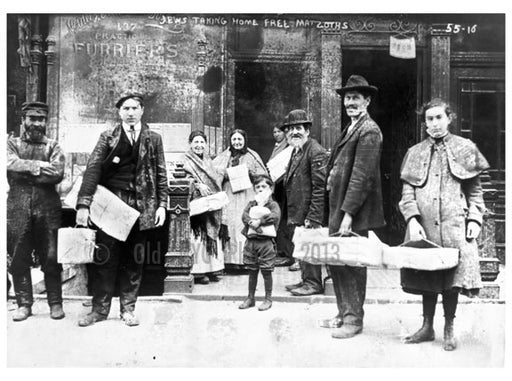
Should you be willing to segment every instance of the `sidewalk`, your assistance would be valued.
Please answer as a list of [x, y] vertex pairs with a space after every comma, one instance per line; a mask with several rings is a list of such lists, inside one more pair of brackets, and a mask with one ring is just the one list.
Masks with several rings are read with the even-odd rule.
[[239, 301], [204, 301], [182, 298], [182, 302], [139, 300], [135, 309], [141, 324], [136, 327], [127, 327], [119, 318], [119, 298], [114, 298], [108, 320], [85, 328], [77, 326], [77, 321], [91, 309], [83, 306], [80, 300], [66, 300], [64, 307], [66, 318], [57, 321], [50, 319], [46, 300], [37, 300], [33, 308], [34, 316], [22, 322], [12, 322], [11, 312], [7, 312], [7, 366], [12, 367], [270, 367], [353, 367], [376, 368], [418, 367], [425, 368], [456, 367], [502, 367], [505, 360], [505, 304], [463, 304], [458, 307], [455, 327], [458, 347], [453, 353], [442, 350], [443, 327], [442, 306], [438, 306], [435, 322], [436, 341], [414, 345], [403, 344], [403, 338], [417, 330], [421, 323], [421, 306], [417, 304], [366, 304], [363, 332], [352, 339], [342, 340], [331, 338], [331, 330], [318, 327], [318, 320], [334, 316], [336, 312], [336, 305], [323, 303], [286, 303], [275, 301], [269, 311], [261, 312], [256, 309], [238, 310]]

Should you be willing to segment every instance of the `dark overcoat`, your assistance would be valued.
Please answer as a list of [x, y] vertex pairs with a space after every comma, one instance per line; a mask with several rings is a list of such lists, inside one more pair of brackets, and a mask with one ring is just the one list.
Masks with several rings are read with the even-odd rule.
[[61, 227], [61, 201], [55, 186], [62, 181], [64, 175], [65, 155], [57, 141], [45, 137], [39, 142], [33, 142], [24, 135], [18, 138], [9, 138], [7, 142], [7, 178], [10, 187], [7, 202], [7, 251], [12, 258], [11, 273], [16, 274], [28, 271], [31, 261], [32, 250], [41, 263], [43, 271], [60, 271], [61, 267], [57, 263], [57, 229]]
[[[168, 196], [168, 189], [166, 167], [161, 135], [151, 130], [146, 124], [142, 124], [139, 137], [140, 142], [136, 172], [135, 184], [137, 209], [140, 213], [140, 230], [147, 230], [155, 227], [154, 223], [156, 210], [160, 207], [167, 208]], [[106, 180], [116, 171], [116, 164], [113, 160], [117, 155], [119, 143], [123, 128], [120, 123], [114, 129], [110, 129], [102, 133], [89, 159], [77, 200], [77, 206], [89, 206], [98, 184], [105, 185]]]
[[305, 218], [320, 225], [324, 217], [324, 206], [325, 170], [328, 156], [325, 149], [314, 139], [310, 138], [299, 151], [296, 156], [292, 155], [290, 162], [284, 177], [284, 184], [286, 195], [287, 221], [287, 225], [304, 225]]
[[330, 210], [324, 214], [328, 222], [329, 232], [333, 233], [338, 231], [345, 213], [350, 213], [353, 217], [352, 230], [357, 231], [375, 229], [385, 225], [382, 197], [380, 165], [382, 146], [382, 134], [378, 125], [365, 113], [347, 134], [347, 127], [334, 145], [327, 169], [328, 176], [326, 197], [328, 201], [325, 206]]

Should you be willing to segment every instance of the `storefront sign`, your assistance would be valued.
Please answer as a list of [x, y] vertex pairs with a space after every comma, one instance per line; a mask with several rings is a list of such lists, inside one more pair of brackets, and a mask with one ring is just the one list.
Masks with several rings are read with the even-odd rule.
[[390, 39], [390, 54], [392, 57], [404, 59], [412, 59], [416, 57], [415, 41], [414, 37], [405, 37], [407, 38], [391, 36]]

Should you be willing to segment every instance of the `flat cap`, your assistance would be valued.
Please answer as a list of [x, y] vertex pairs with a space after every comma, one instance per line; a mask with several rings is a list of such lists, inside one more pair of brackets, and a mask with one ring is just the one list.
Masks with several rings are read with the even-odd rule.
[[25, 115], [40, 116], [45, 116], [45, 118], [48, 114], [48, 106], [46, 103], [37, 101], [35, 102], [26, 102], [22, 104], [22, 111]]
[[128, 93], [124, 95], [116, 102], [115, 107], [119, 109], [123, 104], [126, 100], [131, 99], [135, 99], [139, 101], [142, 105], [143, 99], [143, 95], [139, 93]]

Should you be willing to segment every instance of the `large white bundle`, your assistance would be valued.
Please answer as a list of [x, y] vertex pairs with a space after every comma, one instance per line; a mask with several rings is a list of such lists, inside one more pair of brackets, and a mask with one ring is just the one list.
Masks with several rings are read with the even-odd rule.
[[383, 250], [383, 262], [385, 266], [399, 268], [409, 268], [419, 270], [426, 270], [430, 271], [448, 269], [452, 268], [458, 265], [459, 257], [459, 250], [455, 248], [443, 248], [436, 244], [427, 240], [423, 239], [418, 241], [409, 241], [397, 247], [392, 247], [386, 246]]
[[327, 228], [313, 229], [308, 229], [301, 227], [296, 227], [293, 240], [295, 246], [293, 254], [294, 258], [313, 264], [343, 265], [358, 266], [382, 266], [382, 251], [383, 245], [373, 232], [369, 232], [369, 237], [330, 237]]

